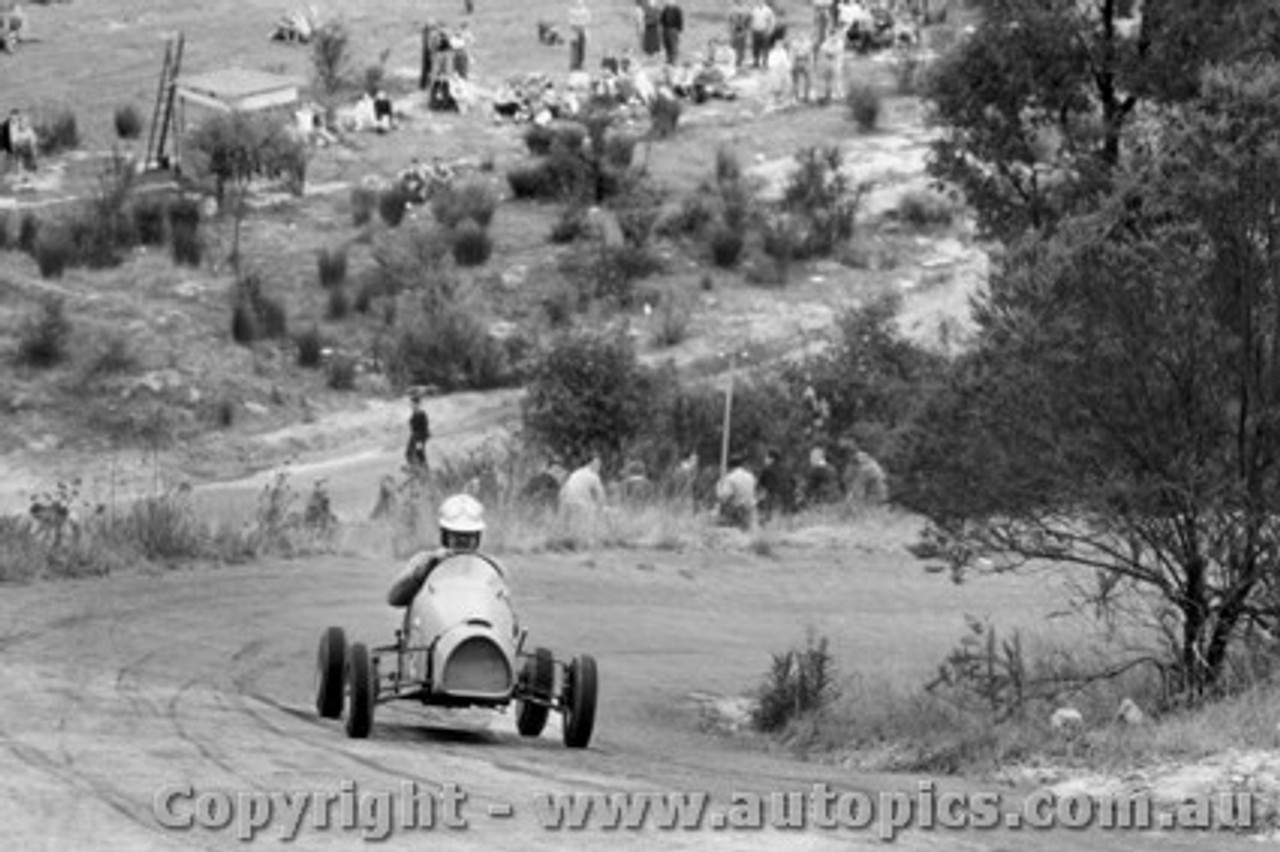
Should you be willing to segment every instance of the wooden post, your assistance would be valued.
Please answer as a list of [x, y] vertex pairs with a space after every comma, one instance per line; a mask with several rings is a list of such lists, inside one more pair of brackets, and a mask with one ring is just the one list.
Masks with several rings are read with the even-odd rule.
[[720, 471], [722, 477], [727, 473], [731, 431], [731, 425], [733, 394], [735, 378], [734, 374], [735, 360], [731, 354], [726, 395], [722, 433], [722, 441]]

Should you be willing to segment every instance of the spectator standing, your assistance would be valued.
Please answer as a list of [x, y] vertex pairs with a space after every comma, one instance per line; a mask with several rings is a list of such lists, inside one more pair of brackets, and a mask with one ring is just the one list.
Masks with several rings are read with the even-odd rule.
[[889, 494], [886, 474], [882, 466], [870, 454], [858, 448], [846, 468], [845, 479], [846, 493], [850, 502], [861, 505], [881, 505], [888, 501]]
[[604, 509], [606, 502], [605, 490], [600, 474], [602, 464], [599, 456], [593, 456], [590, 461], [571, 472], [562, 485], [559, 494], [560, 511], [571, 521], [588, 520], [593, 519]]
[[741, 68], [744, 63], [751, 30], [751, 11], [747, 8], [745, 0], [733, 0], [728, 19], [730, 42], [735, 58], [735, 68]]
[[660, 14], [661, 37], [666, 56], [666, 63], [673, 66], [678, 62], [680, 42], [683, 30], [684, 22], [683, 11], [677, 0], [665, 0], [665, 4]]
[[837, 502], [841, 497], [840, 479], [834, 468], [827, 462], [825, 450], [816, 446], [811, 452], [809, 465], [805, 482], [805, 501], [807, 505], [818, 505]]
[[766, 0], [757, 0], [756, 5], [750, 10], [750, 28], [753, 68], [768, 68], [768, 54], [771, 47], [772, 36], [776, 25], [776, 16]]
[[657, 0], [644, 0], [641, 7], [642, 23], [642, 51], [647, 56], [657, 55], [661, 50], [661, 40], [660, 11], [657, 5]]
[[783, 464], [777, 450], [771, 448], [766, 452], [764, 465], [758, 479], [758, 484], [760, 493], [758, 503], [761, 522], [768, 522], [775, 513], [792, 513], [795, 508], [795, 481], [791, 473]]
[[591, 14], [586, 4], [586, 0], [577, 0], [576, 4], [572, 6], [569, 13], [570, 37], [570, 71], [580, 71], [584, 68], [587, 36], [587, 29], [591, 22]]
[[410, 435], [406, 451], [406, 459], [411, 469], [420, 469], [424, 471], [428, 468], [426, 446], [430, 436], [429, 418], [421, 403], [421, 397], [415, 393], [411, 398], [411, 414], [409, 420]]

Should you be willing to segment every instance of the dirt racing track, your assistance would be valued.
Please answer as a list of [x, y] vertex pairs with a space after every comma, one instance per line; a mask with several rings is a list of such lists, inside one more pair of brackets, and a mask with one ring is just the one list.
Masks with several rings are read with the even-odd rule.
[[[313, 671], [316, 642], [323, 627], [339, 623], [358, 641], [389, 642], [395, 616], [381, 598], [395, 566], [369, 559], [344, 557], [7, 588], [0, 603], [0, 812], [7, 849], [244, 849], [232, 828], [176, 830], [159, 825], [153, 800], [167, 789], [236, 794], [353, 790], [395, 793], [410, 781], [430, 794], [452, 784], [465, 793], [466, 829], [394, 830], [388, 848], [595, 849], [603, 845], [671, 849], [818, 849], [881, 844], [873, 831], [801, 830], [549, 830], [539, 825], [532, 802], [541, 793], [704, 792], [725, 803], [732, 791], [803, 791], [822, 781], [841, 791], [915, 790], [917, 778], [860, 776], [763, 752], [699, 730], [695, 691], [730, 694], [757, 680], [771, 652], [795, 641], [794, 625], [856, 592], [849, 566], [807, 566], [805, 590], [785, 565], [745, 556], [735, 564], [679, 554], [646, 562], [631, 554], [508, 559], [518, 611], [533, 640], [563, 655], [591, 651], [600, 661], [601, 703], [595, 737], [589, 750], [567, 750], [560, 741], [557, 715], [541, 738], [527, 741], [515, 733], [512, 712], [436, 711], [380, 705], [371, 740], [348, 740], [338, 722], [319, 721], [314, 710]], [[897, 841], [903, 849], [1135, 848], [1135, 836], [1072, 832], [1007, 834], [907, 831]], [[348, 848], [361, 843], [359, 830], [315, 829], [306, 817], [292, 848]], [[277, 846], [283, 830], [278, 819], [258, 833], [255, 845]], [[1202, 848], [1195, 835], [1151, 840], [1161, 848]], [[178, 799], [173, 810], [191, 814], [192, 801]], [[892, 653], [888, 637], [871, 653]], [[511, 816], [489, 817], [493, 805]], [[941, 778], [939, 790], [958, 787]]]

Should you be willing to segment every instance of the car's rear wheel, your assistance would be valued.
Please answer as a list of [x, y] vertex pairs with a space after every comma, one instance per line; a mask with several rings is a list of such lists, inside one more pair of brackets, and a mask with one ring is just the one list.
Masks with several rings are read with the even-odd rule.
[[532, 656], [526, 659], [524, 677], [526, 691], [530, 698], [538, 700], [522, 699], [517, 702], [516, 721], [517, 729], [523, 737], [538, 737], [544, 729], [549, 715], [549, 705], [554, 689], [555, 667], [554, 657], [548, 648], [538, 647]]
[[322, 635], [318, 649], [316, 679], [317, 683], [316, 706], [318, 714], [323, 718], [335, 719], [340, 717], [343, 709], [344, 689], [343, 677], [346, 658], [346, 643], [344, 631], [339, 627], [329, 627]]
[[347, 711], [345, 721], [345, 728], [349, 738], [367, 738], [372, 728], [376, 691], [368, 648], [362, 643], [354, 643], [349, 650], [346, 663]]
[[563, 732], [565, 746], [572, 748], [585, 748], [589, 743], [594, 729], [598, 691], [597, 665], [593, 657], [585, 654], [574, 659], [566, 673], [564, 720]]

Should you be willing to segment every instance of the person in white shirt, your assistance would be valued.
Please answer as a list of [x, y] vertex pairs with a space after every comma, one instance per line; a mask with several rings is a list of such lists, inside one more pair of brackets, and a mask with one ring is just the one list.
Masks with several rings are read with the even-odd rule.
[[757, 512], [756, 476], [745, 466], [745, 460], [740, 456], [735, 456], [730, 461], [729, 471], [716, 484], [716, 496], [718, 504], [720, 523], [727, 526], [734, 526], [746, 531], [754, 531], [758, 525]]

